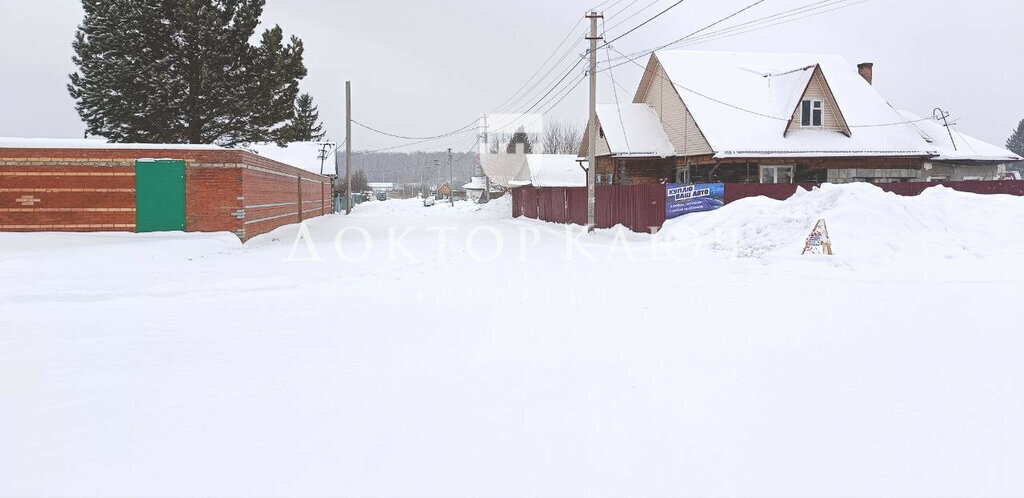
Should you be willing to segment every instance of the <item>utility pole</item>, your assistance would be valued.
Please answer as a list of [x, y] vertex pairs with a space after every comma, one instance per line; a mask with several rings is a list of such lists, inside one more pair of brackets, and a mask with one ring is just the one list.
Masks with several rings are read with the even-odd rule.
[[352, 186], [351, 175], [352, 157], [351, 153], [352, 147], [352, 129], [351, 125], [352, 121], [351, 92], [351, 82], [346, 80], [346, 215], [351, 214], [352, 206]]
[[321, 148], [318, 154], [318, 158], [321, 162], [320, 173], [322, 176], [324, 172], [324, 163], [327, 158], [329, 154], [329, 149], [332, 149], [336, 144], [327, 140], [326, 142], [320, 142], [319, 144]]
[[590, 64], [589, 71], [590, 84], [589, 99], [588, 148], [587, 154], [588, 164], [588, 199], [587, 203], [588, 223], [588, 232], [593, 232], [596, 226], [595, 213], [596, 183], [596, 148], [598, 129], [597, 125], [596, 106], [597, 78], [597, 42], [603, 38], [598, 36], [597, 25], [598, 19], [603, 19], [603, 16], [592, 10], [586, 17], [590, 22], [590, 36], [586, 37], [590, 41], [589, 60]]
[[950, 138], [955, 151], [958, 150], [956, 142], [952, 134], [952, 131], [948, 122], [948, 118], [950, 117], [950, 114], [940, 108], [935, 108], [933, 112], [933, 116], [937, 121], [939, 120], [943, 121], [945, 127]]
[[482, 174], [485, 179], [485, 189], [481, 196], [483, 203], [489, 202], [490, 188], [490, 181], [488, 176], [482, 166], [484, 159], [483, 159], [489, 152], [488, 118], [487, 114], [483, 114], [483, 132], [482, 136], [483, 140], [480, 156], [480, 166]]
[[448, 152], [449, 178], [450, 202], [451, 206], [454, 206], [454, 199], [453, 172], [452, 153], [452, 149], [448, 147], [447, 152]]

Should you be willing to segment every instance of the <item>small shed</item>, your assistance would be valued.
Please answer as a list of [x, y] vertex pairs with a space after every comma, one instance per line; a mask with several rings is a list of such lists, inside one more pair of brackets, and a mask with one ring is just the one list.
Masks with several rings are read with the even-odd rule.
[[130, 231], [134, 232], [177, 231], [201, 232], [230, 231], [244, 240], [289, 224], [332, 212], [331, 180], [327, 177], [243, 150], [201, 145], [135, 144], [112, 144], [97, 140], [14, 139], [0, 138], [0, 231]]

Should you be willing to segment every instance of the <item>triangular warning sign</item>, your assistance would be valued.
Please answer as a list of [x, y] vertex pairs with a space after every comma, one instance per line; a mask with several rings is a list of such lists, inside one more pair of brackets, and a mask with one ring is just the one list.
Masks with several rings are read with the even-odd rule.
[[809, 252], [813, 254], [819, 254], [832, 255], [832, 248], [826, 223], [824, 219], [818, 220], [812, 231], [806, 240], [804, 249], [801, 254], [806, 254]]

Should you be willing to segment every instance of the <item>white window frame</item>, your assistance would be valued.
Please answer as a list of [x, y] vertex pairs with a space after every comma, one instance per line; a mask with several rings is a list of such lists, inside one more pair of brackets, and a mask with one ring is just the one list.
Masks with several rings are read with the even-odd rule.
[[686, 184], [691, 183], [691, 172], [690, 167], [686, 166], [687, 167], [680, 167], [676, 169], [676, 183]]
[[[824, 125], [824, 101], [820, 99], [802, 99], [800, 106], [800, 119], [801, 127], [814, 128], [822, 128]], [[810, 103], [809, 123], [805, 124], [803, 120], [803, 106], [806, 101]], [[819, 120], [820, 124], [816, 125], [814, 123], [815, 112], [817, 112], [819, 116]]]
[[795, 183], [795, 165], [760, 165], [759, 172], [759, 179], [760, 183], [766, 183], [764, 180], [765, 170], [772, 170], [772, 177], [773, 181], [768, 183], [775, 184], [779, 184], [779, 169], [790, 169], [789, 181], [788, 183]]

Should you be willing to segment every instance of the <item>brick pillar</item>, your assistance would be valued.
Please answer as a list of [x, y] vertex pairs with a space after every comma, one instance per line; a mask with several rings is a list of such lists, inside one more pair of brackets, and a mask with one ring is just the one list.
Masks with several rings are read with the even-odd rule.
[[298, 221], [301, 223], [303, 220], [303, 207], [302, 184], [302, 179], [301, 174], [297, 176], [297, 187], [298, 209]]

